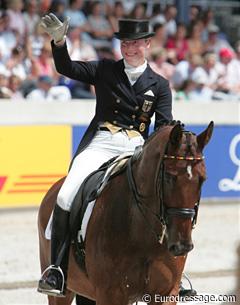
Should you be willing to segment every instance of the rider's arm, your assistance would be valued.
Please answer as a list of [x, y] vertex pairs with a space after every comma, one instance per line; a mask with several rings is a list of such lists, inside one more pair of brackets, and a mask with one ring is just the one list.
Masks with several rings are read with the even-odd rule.
[[173, 119], [172, 112], [172, 95], [171, 90], [169, 86], [169, 82], [165, 79], [161, 78], [158, 85], [159, 87], [158, 92], [159, 92], [157, 104], [155, 110], [155, 121], [154, 130], [160, 126], [161, 124], [166, 123], [172, 120]]
[[88, 83], [93, 85], [95, 84], [97, 69], [99, 62], [97, 61], [84, 62], [82, 61], [72, 61], [69, 55], [67, 48], [66, 42], [63, 43], [63, 45], [56, 45], [52, 40], [51, 45], [52, 47], [53, 57], [56, 69], [59, 73], [68, 77], [72, 79], [77, 80]]

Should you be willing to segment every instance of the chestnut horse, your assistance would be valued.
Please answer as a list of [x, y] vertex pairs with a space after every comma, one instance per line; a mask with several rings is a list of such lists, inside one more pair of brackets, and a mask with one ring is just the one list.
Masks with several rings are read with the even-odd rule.
[[[211, 137], [213, 129], [213, 121], [207, 128], [198, 136], [191, 132], [184, 130], [181, 124], [167, 125], [161, 127], [151, 135], [145, 143], [138, 157], [132, 158], [128, 161], [127, 169], [110, 181], [97, 199], [89, 223], [85, 241], [86, 259], [86, 272], [80, 270], [75, 260], [71, 246], [70, 252], [66, 294], [65, 298], [49, 297], [49, 305], [70, 305], [76, 293], [96, 301], [96, 305], [127, 305], [144, 299], [147, 293], [149, 304], [155, 304], [155, 295], [168, 296], [177, 296], [187, 253], [193, 249], [191, 233], [196, 222], [202, 183], [206, 178], [203, 150]], [[59, 190], [63, 182], [64, 178], [52, 186], [44, 198], [39, 211], [38, 225], [39, 229], [41, 270], [43, 270], [50, 264], [50, 242], [45, 239], [44, 233]]]

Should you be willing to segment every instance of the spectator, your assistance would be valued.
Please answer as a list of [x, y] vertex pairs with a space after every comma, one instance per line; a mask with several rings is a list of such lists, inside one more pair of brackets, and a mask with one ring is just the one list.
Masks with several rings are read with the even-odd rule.
[[177, 60], [180, 61], [186, 58], [186, 56], [188, 52], [188, 42], [186, 38], [186, 28], [185, 24], [181, 23], [178, 23], [177, 26], [176, 34], [173, 36], [169, 37], [166, 43], [166, 48], [172, 50], [176, 55]]
[[217, 61], [217, 57], [215, 53], [207, 52], [209, 53], [204, 54], [203, 60], [203, 64], [201, 67], [197, 67], [194, 73], [196, 78], [197, 76], [201, 77], [206, 79], [206, 85], [212, 89], [214, 90], [217, 88], [217, 84], [218, 80], [222, 74], [223, 72], [223, 66]]
[[194, 54], [196, 55], [190, 55], [190, 53], [186, 60], [184, 60], [180, 62], [176, 65], [174, 73], [171, 82], [172, 80], [173, 85], [176, 90], [180, 90], [186, 81], [190, 79], [192, 74], [195, 70], [198, 67], [202, 65], [202, 60], [201, 56]]
[[235, 45], [235, 50], [236, 58], [234, 60], [234, 64], [239, 68], [237, 68], [240, 72], [240, 41], [237, 41]]
[[166, 43], [167, 36], [166, 33], [166, 29], [165, 24], [161, 23], [156, 23], [153, 28], [153, 32], [155, 32], [155, 34], [153, 38], [152, 39], [150, 49], [152, 50], [156, 48], [164, 48]]
[[52, 101], [56, 100], [57, 101], [66, 101], [71, 99], [71, 94], [68, 88], [64, 86], [54, 86], [54, 80], [50, 77], [46, 75], [44, 75], [39, 77], [37, 85], [37, 88], [31, 91], [26, 97], [28, 100], [35, 101], [44, 101], [42, 100]]
[[40, 20], [39, 16], [37, 12], [38, 4], [36, 0], [27, 0], [26, 3], [26, 7], [25, 5], [26, 10], [23, 14], [24, 21], [25, 23], [25, 27], [28, 35], [32, 35], [36, 27]]
[[188, 88], [187, 96], [190, 101], [195, 102], [202, 102], [200, 103], [209, 102], [212, 98], [213, 94], [213, 90], [207, 86], [207, 79], [203, 73], [201, 76], [201, 74], [193, 72], [190, 79], [190, 82], [192, 82], [191, 87]]
[[150, 18], [150, 25], [151, 25], [153, 29], [155, 25], [158, 24], [164, 24], [165, 22], [165, 18], [162, 12], [160, 3], [154, 3], [152, 14], [152, 16]]
[[[69, 47], [69, 51], [72, 60], [83, 61], [97, 60], [98, 58], [97, 54], [94, 48], [89, 44], [85, 41], [83, 41], [81, 34], [80, 36], [81, 31], [82, 30], [78, 27], [74, 28], [71, 28], [68, 35], [69, 39], [68, 43]], [[83, 83], [78, 81], [69, 80], [70, 84], [70, 88], [72, 96], [72, 98], [76, 99], [83, 98], [91, 99], [95, 98], [94, 92], [92, 86]]]
[[108, 18], [110, 24], [113, 32], [117, 32], [118, 30], [118, 21], [119, 19], [123, 19], [125, 17], [125, 13], [123, 3], [120, 1], [116, 1], [114, 5], [112, 13]]
[[45, 43], [43, 47], [39, 56], [40, 57], [32, 58], [32, 70], [34, 70], [35, 75], [37, 78], [42, 75], [49, 75], [50, 77], [54, 77], [55, 73], [56, 73], [54, 68], [53, 61], [51, 54], [51, 49], [49, 45], [50, 44]]
[[211, 8], [206, 9], [208, 10], [203, 10], [201, 16], [202, 14], [201, 18], [200, 18], [203, 23], [203, 30], [202, 37], [204, 42], [206, 42], [208, 40], [209, 32], [209, 27], [211, 28], [212, 25], [215, 25], [214, 14]]
[[218, 55], [220, 50], [223, 48], [227, 48], [231, 50], [232, 50], [232, 48], [228, 42], [224, 39], [223, 39], [218, 36], [219, 32], [219, 27], [216, 25], [211, 24], [208, 28], [208, 39], [205, 44], [204, 47], [205, 51], [209, 52], [213, 52]]
[[53, 0], [51, 3], [51, 4], [49, 8], [49, 12], [53, 13], [62, 21], [64, 21], [64, 15], [66, 4], [64, 0]]
[[129, 15], [129, 18], [136, 19], [146, 19], [146, 8], [144, 4], [144, 3], [139, 2], [141, 3], [136, 3], [133, 9]]
[[[113, 33], [118, 31], [118, 20], [120, 19], [124, 19], [125, 17], [125, 12], [123, 4], [121, 1], [116, 1], [114, 5], [112, 13], [109, 17], [109, 22], [112, 28]], [[123, 57], [122, 56], [120, 48], [120, 41], [114, 37], [112, 39], [112, 49], [113, 57], [115, 60], [119, 60]]]
[[11, 92], [11, 97], [9, 97], [13, 100], [19, 100], [19, 101], [23, 99], [23, 95], [21, 91], [21, 87], [22, 81], [20, 77], [16, 75], [12, 74], [9, 78], [9, 83], [8, 85]]
[[97, 1], [93, 3], [92, 4], [91, 14], [88, 17], [90, 28], [91, 26], [91, 30], [90, 32], [92, 36], [92, 43], [94, 47], [98, 49], [104, 47], [111, 47], [111, 39], [113, 35], [113, 32], [110, 24], [104, 15], [102, 2]]
[[39, 15], [41, 15], [45, 14], [49, 11], [51, 4], [52, 0], [43, 0], [39, 1]]
[[133, 1], [126, 0], [122, 0], [123, 5], [124, 9], [126, 15], [129, 15], [134, 8], [135, 4], [136, 4], [137, 0], [131, 0]]
[[198, 21], [200, 17], [201, 9], [199, 6], [195, 5], [191, 5], [189, 11], [189, 23], [190, 25], [194, 24]]
[[11, 55], [11, 56], [6, 63], [6, 66], [9, 71], [16, 76], [18, 76], [22, 81], [26, 79], [29, 71], [30, 65], [30, 64], [29, 60], [25, 58], [25, 53], [24, 49], [20, 46], [16, 46], [18, 47], [13, 48]]
[[190, 54], [195, 54], [202, 55], [204, 51], [204, 45], [202, 39], [203, 24], [201, 20], [198, 20], [191, 24], [189, 31], [188, 44], [188, 50]]
[[188, 79], [184, 81], [181, 87], [176, 92], [174, 88], [172, 91], [173, 95], [173, 100], [177, 102], [188, 102], [189, 100], [188, 96], [188, 92], [192, 90], [194, 86], [191, 80]]
[[45, 43], [49, 42], [49, 38], [38, 23], [36, 25], [32, 34], [28, 36], [28, 38], [26, 42], [26, 47], [27, 55], [30, 60], [41, 55], [41, 51]]
[[81, 29], [78, 27], [74, 28], [70, 28], [68, 38], [69, 36], [69, 42], [68, 40], [69, 46], [69, 52], [71, 55], [72, 60], [76, 60], [81, 61], [79, 60], [86, 61], [93, 60], [97, 60], [98, 58], [97, 54], [94, 48], [88, 43], [82, 39], [81, 33]]
[[11, 56], [11, 52], [14, 47], [18, 44], [20, 44], [20, 37], [18, 32], [9, 28], [9, 23], [10, 19], [8, 15], [6, 13], [2, 13], [1, 17], [0, 18], [0, 50], [1, 58], [4, 62]]
[[9, 17], [9, 29], [14, 30], [18, 32], [20, 36], [21, 42], [24, 43], [24, 40], [26, 32], [26, 27], [24, 19], [22, 12], [23, 6], [23, 1], [21, 0], [9, 0], [8, 3], [8, 7], [7, 14]]
[[176, 32], [177, 26], [176, 22], [177, 10], [175, 5], [167, 5], [165, 11], [164, 10], [164, 15], [166, 26], [166, 30], [167, 36], [174, 36]]
[[223, 64], [223, 73], [222, 77], [218, 80], [218, 90], [223, 92], [225, 93], [236, 94], [240, 94], [240, 81], [239, 83], [240, 77], [240, 72], [239, 67], [234, 63], [236, 62], [232, 59], [234, 58], [234, 54], [231, 50], [226, 48], [222, 48], [219, 53], [220, 62]]
[[189, 102], [202, 102], [200, 103], [208, 102], [212, 99], [214, 92], [212, 89], [207, 86], [207, 79], [205, 74], [199, 73], [196, 69], [192, 74], [190, 78], [185, 81], [181, 89], [182, 90], [177, 91], [175, 95], [175, 99], [176, 101]]
[[8, 87], [8, 83], [10, 74], [8, 70], [6, 69], [4, 65], [0, 64], [0, 99], [6, 99], [11, 98], [12, 93]]
[[172, 77], [175, 69], [174, 65], [170, 64], [171, 63], [166, 62], [167, 58], [167, 52], [165, 49], [161, 48], [155, 48], [157, 49], [153, 49], [151, 53], [151, 60], [149, 63], [150, 67], [158, 74], [169, 80], [171, 80]]
[[3, 34], [4, 28], [4, 20], [1, 14], [0, 19], [0, 63], [5, 61], [10, 55], [10, 50], [7, 46], [7, 42], [4, 38], [2, 34]]
[[82, 36], [83, 40], [90, 42], [90, 37], [88, 33], [86, 33], [90, 31], [90, 27], [88, 23], [88, 21], [85, 15], [82, 10], [83, 4], [83, 0], [70, 0], [69, 5], [70, 5], [68, 9], [66, 10], [65, 14], [65, 18], [68, 17], [70, 18], [69, 22], [70, 28], [79, 28]]

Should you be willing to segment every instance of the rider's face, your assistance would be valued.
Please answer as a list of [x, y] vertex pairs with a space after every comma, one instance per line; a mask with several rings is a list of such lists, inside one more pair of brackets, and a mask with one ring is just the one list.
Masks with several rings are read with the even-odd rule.
[[136, 40], [121, 40], [121, 52], [124, 59], [126, 60], [129, 65], [136, 67], [143, 64], [144, 63], [147, 49], [150, 47], [150, 39], [140, 39]]

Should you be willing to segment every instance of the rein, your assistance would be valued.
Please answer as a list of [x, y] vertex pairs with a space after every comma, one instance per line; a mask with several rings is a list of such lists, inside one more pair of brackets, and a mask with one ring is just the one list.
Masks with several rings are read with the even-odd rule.
[[[173, 207], [169, 208], [165, 206], [164, 201], [164, 172], [165, 174], [164, 160], [169, 159], [179, 160], [194, 161], [200, 161], [204, 160], [204, 156], [196, 157], [190, 156], [186, 156], [164, 155], [160, 165], [160, 170], [159, 174], [161, 183], [161, 187], [159, 192], [160, 205], [160, 209], [159, 214], [154, 212], [147, 206], [142, 201], [144, 197], [140, 194], [137, 188], [136, 182], [133, 174], [132, 167], [133, 162], [137, 159], [135, 154], [128, 160], [127, 167], [127, 176], [129, 185], [135, 201], [139, 210], [149, 227], [149, 228], [159, 243], [162, 244], [165, 235], [168, 219], [173, 216], [192, 219], [192, 229], [194, 229], [197, 221], [198, 212], [200, 201], [200, 195], [197, 202], [193, 208], [175, 208]], [[161, 235], [157, 233], [152, 225], [147, 218], [144, 209], [150, 211], [153, 216], [161, 223], [163, 229]], [[138, 157], [140, 153], [138, 150], [137, 157]]]
[[[158, 242], [162, 243], [162, 238], [155, 230], [147, 218], [145, 214], [143, 209], [148, 209], [157, 220], [161, 222], [161, 220], [160, 215], [157, 214], [153, 212], [142, 202], [143, 196], [140, 194], [139, 193], [136, 184], [133, 174], [132, 167], [133, 161], [132, 157], [128, 160], [127, 165], [127, 176], [130, 189], [133, 195], [138, 208], [143, 217], [148, 225], [150, 230], [153, 234]], [[165, 232], [165, 229], [162, 230]]]

